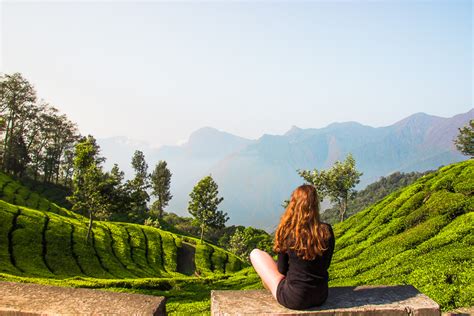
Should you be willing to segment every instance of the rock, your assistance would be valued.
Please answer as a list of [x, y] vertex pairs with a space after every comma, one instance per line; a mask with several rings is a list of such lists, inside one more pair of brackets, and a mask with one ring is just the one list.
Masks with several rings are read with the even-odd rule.
[[330, 288], [328, 299], [322, 306], [303, 311], [290, 310], [282, 306], [274, 299], [269, 291], [265, 290], [227, 291], [211, 291], [211, 314], [215, 316], [228, 315], [303, 315], [331, 316], [335, 315], [339, 316], [380, 315], [417, 315], [421, 316], [440, 315], [440, 309], [437, 303], [411, 286], [360, 286], [356, 287], [338, 287]]
[[0, 314], [4, 315], [42, 315], [75, 314], [88, 315], [92, 314], [96, 315], [100, 314], [129, 315], [165, 315], [165, 298], [156, 296], [113, 292], [89, 289], [71, 288], [22, 283], [4, 282], [0, 282]]

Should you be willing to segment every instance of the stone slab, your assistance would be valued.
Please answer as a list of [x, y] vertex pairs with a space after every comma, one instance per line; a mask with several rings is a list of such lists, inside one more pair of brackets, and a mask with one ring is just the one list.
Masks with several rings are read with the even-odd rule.
[[394, 315], [414, 315], [423, 316], [440, 315], [440, 308], [437, 303], [411, 286], [360, 286], [356, 287], [334, 287], [329, 289], [329, 295], [327, 301], [322, 306], [303, 311], [290, 310], [278, 304], [269, 291], [265, 290], [223, 291], [211, 291], [211, 312], [213, 316], [236, 315], [300, 315], [331, 316]]
[[165, 298], [149, 295], [122, 293], [89, 289], [59, 287], [24, 283], [4, 282], [0, 282], [0, 315], [7, 315], [113, 315], [166, 315]]

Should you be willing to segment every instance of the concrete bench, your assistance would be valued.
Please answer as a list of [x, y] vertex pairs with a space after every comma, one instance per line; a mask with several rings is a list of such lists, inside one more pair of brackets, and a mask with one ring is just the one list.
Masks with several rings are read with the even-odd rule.
[[165, 315], [165, 298], [156, 296], [136, 294], [120, 293], [89, 289], [71, 288], [33, 284], [6, 282], [0, 282], [0, 315], [56, 315], [60, 314], [79, 315], [100, 315]]
[[223, 291], [211, 291], [211, 312], [212, 316], [229, 315], [291, 315], [344, 316], [349, 315], [353, 316], [366, 315], [418, 315], [422, 316], [435, 315], [440, 315], [440, 308], [437, 303], [411, 286], [360, 286], [356, 287], [338, 287], [330, 288], [328, 298], [324, 305], [305, 311], [297, 311], [288, 309], [278, 304], [269, 291], [265, 290]]

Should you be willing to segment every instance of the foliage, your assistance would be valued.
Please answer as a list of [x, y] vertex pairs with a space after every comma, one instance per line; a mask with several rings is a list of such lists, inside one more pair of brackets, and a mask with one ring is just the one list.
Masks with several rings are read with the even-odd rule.
[[161, 228], [161, 225], [158, 219], [154, 219], [150, 217], [146, 218], [143, 225], [148, 226], [154, 227], [157, 228]]
[[[422, 176], [427, 174], [433, 171], [429, 171], [425, 172], [416, 172], [404, 173], [396, 172], [386, 177], [382, 177], [377, 181], [369, 185], [363, 190], [355, 192], [354, 198], [349, 200], [346, 215], [349, 217], [361, 211], [372, 204], [373, 204], [382, 199], [389, 194], [401, 188], [409, 185]], [[328, 223], [333, 224], [339, 221], [339, 209], [336, 205], [326, 210], [321, 214], [321, 220]]]
[[72, 160], [71, 152], [78, 138], [77, 126], [54, 107], [46, 103], [38, 103], [35, 89], [20, 73], [0, 75], [0, 134], [2, 138], [1, 147], [1, 166], [3, 171], [19, 177], [30, 176], [35, 180], [42, 178], [43, 182], [70, 184]]
[[117, 164], [114, 165], [110, 172], [105, 173], [105, 181], [103, 190], [104, 194], [107, 199], [107, 203], [109, 206], [108, 211], [110, 214], [109, 219], [112, 220], [125, 221], [129, 221], [129, 218], [128, 218], [131, 205], [131, 197], [127, 185], [123, 182], [124, 178], [124, 172], [120, 170]]
[[68, 198], [72, 205], [72, 209], [83, 214], [87, 213], [89, 218], [89, 226], [87, 234], [87, 242], [91, 233], [94, 217], [101, 219], [106, 219], [109, 215], [109, 207], [108, 198], [104, 193], [105, 177], [102, 171], [101, 163], [105, 160], [99, 154], [99, 149], [95, 139], [91, 136], [84, 138], [76, 145], [74, 163], [73, 186], [73, 194]]
[[273, 247], [273, 239], [268, 233], [263, 230], [250, 227], [244, 228], [238, 228], [235, 232], [231, 237], [229, 243], [229, 251], [235, 254], [244, 260], [249, 261], [249, 255], [252, 250], [256, 248], [263, 250], [269, 253], [273, 252], [272, 245]]
[[42, 181], [35, 180], [30, 178], [23, 178], [19, 181], [25, 188], [42, 196], [49, 201], [58, 205], [64, 208], [69, 209], [72, 207], [71, 203], [67, 200], [67, 196], [70, 196], [72, 192], [71, 187], [60, 184], [50, 183]]
[[130, 196], [129, 207], [130, 211], [128, 215], [129, 219], [134, 222], [138, 222], [142, 223], [146, 217], [148, 211], [147, 204], [150, 198], [147, 191], [150, 187], [150, 184], [148, 170], [148, 165], [145, 160], [143, 152], [136, 150], [132, 158], [132, 166], [135, 172], [135, 177], [127, 182], [126, 186]]
[[21, 74], [17, 73], [11, 75], [3, 75], [0, 79], [0, 108], [2, 116], [3, 133], [4, 139], [2, 151], [2, 164], [3, 170], [16, 175], [22, 175], [26, 169], [26, 165], [29, 161], [25, 138], [22, 132], [26, 129], [28, 120], [36, 110], [35, 104], [36, 100], [36, 92], [33, 87]]
[[240, 257], [243, 258], [247, 257], [248, 253], [247, 252], [247, 247], [243, 229], [237, 229], [234, 234], [230, 237], [229, 244], [229, 251], [230, 251]]
[[184, 235], [195, 236], [199, 236], [200, 232], [200, 228], [191, 217], [181, 217], [174, 213], [170, 212], [163, 212], [163, 217], [159, 221], [161, 226], [167, 230]]
[[199, 224], [201, 229], [201, 242], [203, 239], [204, 230], [209, 227], [212, 228], [221, 228], [225, 226], [225, 223], [228, 219], [227, 214], [222, 211], [218, 210], [218, 205], [223, 201], [223, 197], [218, 197], [218, 188], [217, 183], [213, 180], [211, 176], [206, 176], [197, 183], [190, 195], [191, 200], [189, 202], [188, 209], [190, 213], [196, 220]]
[[336, 203], [339, 209], [339, 213], [340, 221], [343, 222], [347, 208], [349, 198], [353, 198], [355, 185], [359, 183], [361, 174], [355, 167], [355, 160], [350, 153], [346, 158], [344, 162], [336, 161], [330, 169], [326, 171], [319, 171], [315, 169], [313, 171], [301, 170], [297, 172], [309, 183], [315, 186], [322, 200], [326, 196], [330, 197], [331, 202]]
[[[71, 217], [65, 217], [48, 211], [55, 204], [37, 203], [45, 200], [24, 188], [19, 183], [0, 173], [0, 186], [7, 188], [13, 184], [15, 188], [10, 196], [10, 201], [20, 201], [29, 206], [40, 205], [42, 210], [36, 210], [0, 201], [0, 243], [0, 273], [5, 273], [22, 276], [56, 278], [60, 279], [81, 277], [106, 279], [129, 278], [166, 278], [184, 276], [177, 272], [177, 252], [184, 238], [193, 248], [198, 243], [196, 239], [184, 237], [155, 228], [132, 224], [95, 221], [92, 227], [90, 243], [86, 243], [87, 235], [87, 219], [66, 210], [64, 214]], [[223, 273], [230, 261], [229, 272], [239, 270], [243, 265], [237, 257], [214, 246], [203, 243], [199, 246], [210, 248], [212, 253], [203, 264], [211, 267], [209, 273]]]
[[455, 141], [456, 148], [460, 151], [465, 155], [469, 156], [474, 157], [474, 119], [472, 119], [467, 125], [461, 128], [459, 128], [459, 133]]
[[470, 160], [444, 167], [435, 172], [420, 178], [412, 184], [387, 196], [382, 200], [333, 227], [336, 235], [336, 247], [329, 273], [331, 286], [350, 286], [368, 284], [411, 284], [440, 304], [444, 310], [473, 305], [472, 286], [473, 288], [472, 270], [474, 254], [473, 242], [474, 222], [474, 208], [472, 203], [474, 191], [474, 161]]
[[172, 197], [170, 190], [170, 183], [172, 175], [170, 171], [167, 167], [166, 161], [159, 161], [150, 177], [151, 181], [152, 193], [150, 193], [158, 199], [153, 203], [152, 210], [157, 211], [158, 215], [158, 218], [162, 218], [163, 214], [163, 210], [168, 204]]

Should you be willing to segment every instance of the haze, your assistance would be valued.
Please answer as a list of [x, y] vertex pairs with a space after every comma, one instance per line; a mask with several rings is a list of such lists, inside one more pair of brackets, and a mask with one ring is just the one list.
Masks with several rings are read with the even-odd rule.
[[175, 2], [120, 2], [39, 2], [29, 3], [1, 2], [1, 73], [21, 72], [35, 86], [40, 96], [65, 113], [78, 124], [82, 133], [89, 133], [99, 138], [121, 135], [147, 141], [155, 146], [178, 143], [187, 138], [191, 132], [203, 126], [211, 126], [246, 138], [259, 138], [263, 133], [282, 134], [293, 125], [301, 127], [322, 127], [334, 121], [354, 121], [373, 126], [385, 126], [418, 111], [445, 117], [468, 111], [472, 106], [473, 95], [472, 70], [472, 1], [423, 1], [355, 2]]

